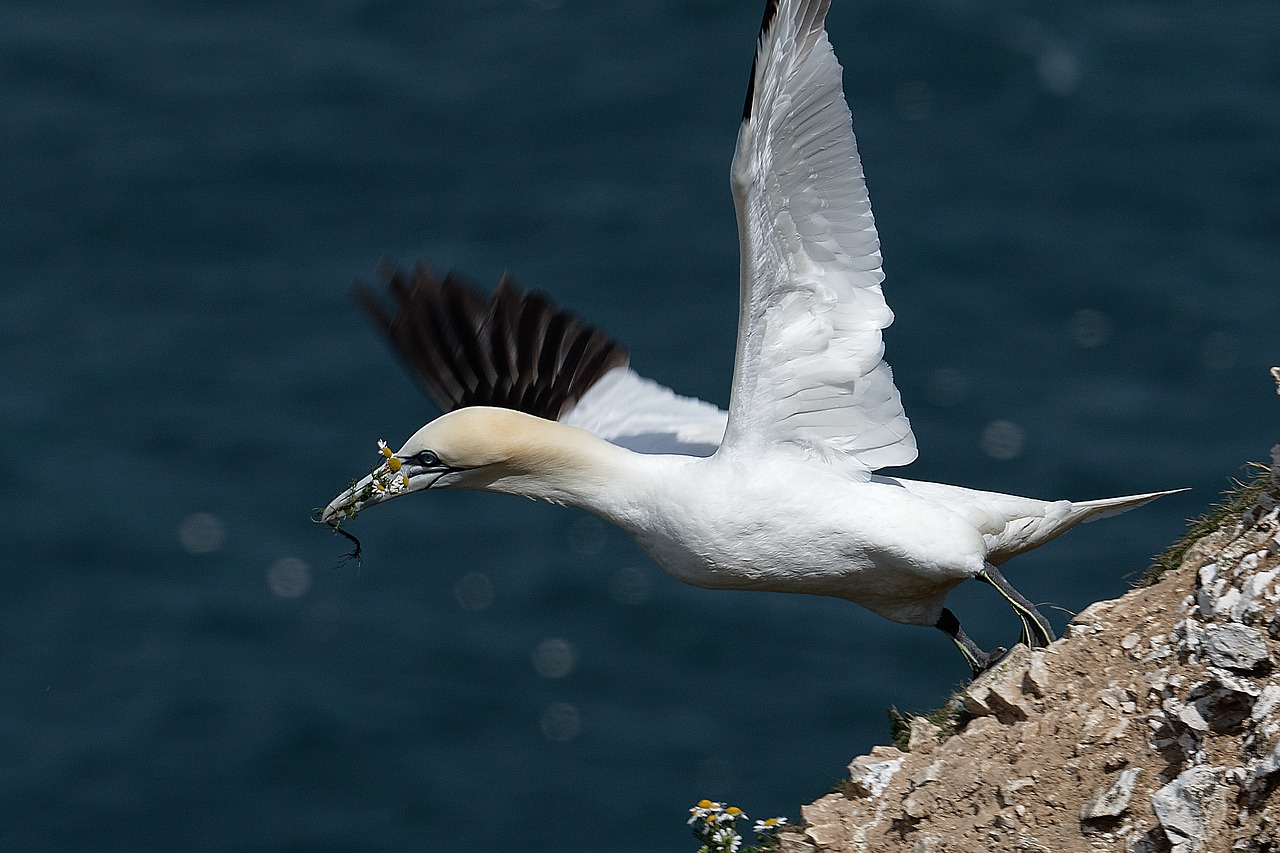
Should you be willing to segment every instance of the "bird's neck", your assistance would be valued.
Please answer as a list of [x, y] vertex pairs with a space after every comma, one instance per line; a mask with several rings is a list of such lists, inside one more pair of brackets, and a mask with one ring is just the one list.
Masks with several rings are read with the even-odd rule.
[[667, 458], [639, 454], [609, 443], [587, 431], [558, 422], [529, 418], [516, 433], [508, 435], [505, 461], [478, 472], [464, 487], [509, 494], [583, 508], [623, 527], [633, 526], [637, 513], [642, 513], [660, 473], [657, 469], [668, 463]]

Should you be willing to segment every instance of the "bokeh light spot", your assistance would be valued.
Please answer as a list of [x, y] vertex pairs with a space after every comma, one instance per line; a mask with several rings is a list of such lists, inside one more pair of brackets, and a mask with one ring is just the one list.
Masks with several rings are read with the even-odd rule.
[[532, 653], [532, 663], [535, 671], [542, 677], [556, 679], [565, 677], [572, 673], [577, 663], [577, 654], [575, 648], [567, 641], [557, 638], [548, 638], [540, 643]]
[[928, 376], [926, 388], [926, 396], [931, 404], [941, 407], [950, 407], [959, 403], [968, 395], [969, 385], [967, 378], [957, 370], [950, 368], [940, 368], [932, 371]]
[[1010, 460], [1019, 456], [1023, 451], [1025, 444], [1025, 434], [1021, 427], [1007, 420], [997, 420], [988, 424], [983, 430], [980, 441], [980, 446], [983, 453], [995, 459], [1004, 460]]
[[1069, 95], [1077, 89], [1082, 74], [1079, 60], [1072, 52], [1062, 47], [1052, 47], [1044, 52], [1037, 60], [1037, 73], [1044, 88], [1055, 95], [1064, 96]]
[[614, 572], [609, 581], [608, 587], [610, 596], [619, 604], [627, 606], [637, 606], [648, 600], [651, 594], [652, 584], [649, 573], [638, 567], [624, 567]]
[[312, 584], [310, 568], [303, 560], [287, 556], [275, 562], [267, 569], [267, 582], [271, 592], [282, 598], [296, 598], [302, 596], [310, 589]]
[[606, 539], [606, 534], [603, 524], [595, 517], [584, 515], [574, 520], [570, 525], [567, 532], [568, 543], [571, 549], [580, 554], [587, 556], [597, 555], [604, 550]]
[[1112, 335], [1113, 327], [1111, 319], [1103, 312], [1093, 309], [1082, 309], [1073, 313], [1068, 322], [1068, 333], [1073, 343], [1080, 348], [1095, 348], [1103, 345], [1109, 341]]
[[567, 703], [553, 703], [544, 710], [539, 719], [539, 727], [544, 737], [550, 740], [560, 742], [567, 742], [576, 737], [581, 727], [581, 718], [577, 708]]
[[483, 611], [492, 605], [494, 598], [494, 588], [490, 579], [484, 574], [477, 572], [471, 572], [461, 576], [454, 583], [453, 590], [456, 601], [463, 610], [474, 612]]
[[220, 549], [225, 541], [225, 526], [218, 516], [205, 512], [197, 512], [189, 515], [180, 523], [177, 533], [180, 544], [188, 552], [194, 554], [210, 554]]

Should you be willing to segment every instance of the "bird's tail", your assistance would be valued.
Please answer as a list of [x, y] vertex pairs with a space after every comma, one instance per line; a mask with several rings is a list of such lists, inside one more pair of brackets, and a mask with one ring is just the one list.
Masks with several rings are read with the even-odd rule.
[[1185, 488], [1166, 491], [1078, 502], [1059, 501], [1041, 505], [1044, 509], [1039, 513], [1011, 516], [999, 534], [989, 539], [990, 544], [987, 559], [992, 565], [998, 565], [1015, 556], [1045, 544], [1078, 524], [1116, 515], [1143, 505], [1163, 496], [1186, 490]]
[[1078, 502], [1073, 502], [1069, 515], [1072, 524], [1089, 522], [1114, 516], [1144, 505], [1160, 497], [1189, 490], [1185, 488], [1166, 491]]

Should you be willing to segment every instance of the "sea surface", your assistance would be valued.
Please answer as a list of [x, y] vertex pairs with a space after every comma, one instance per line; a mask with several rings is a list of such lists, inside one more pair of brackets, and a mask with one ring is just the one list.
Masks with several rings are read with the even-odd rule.
[[[688, 588], [659, 572], [626, 537], [581, 512], [486, 494], [431, 494], [379, 506], [349, 526], [364, 540], [363, 564], [309, 515], [375, 463], [378, 438], [396, 445], [435, 414], [347, 296], [384, 259], [463, 271], [488, 287], [506, 270], [625, 341], [638, 370], [682, 392], [726, 404], [735, 332], [737, 245], [727, 176], [762, 0], [189, 2], [5, 0], [0, 6], [0, 849], [19, 851], [510, 851], [560, 853], [694, 851], [686, 810], [703, 796], [730, 801], [754, 817], [790, 815], [841, 780], [847, 760], [889, 737], [886, 709], [930, 710], [968, 673], [942, 633], [896, 625], [838, 600]], [[884, 247], [887, 296], [898, 317], [886, 345], [922, 454], [904, 475], [1043, 497], [1089, 498], [1186, 486], [1194, 490], [1074, 533], [1009, 565], [1007, 575], [1063, 629], [1073, 611], [1123, 592], [1159, 550], [1280, 437], [1280, 400], [1265, 370], [1280, 359], [1280, 5], [1273, 2], [835, 0], [830, 19]], [[989, 588], [958, 588], [952, 606], [982, 645], [1010, 644], [1018, 621]]]

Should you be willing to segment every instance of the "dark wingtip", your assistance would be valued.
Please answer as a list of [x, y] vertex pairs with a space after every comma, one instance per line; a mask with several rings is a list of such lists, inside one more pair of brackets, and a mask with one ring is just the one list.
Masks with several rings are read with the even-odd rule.
[[589, 325], [539, 292], [523, 293], [505, 273], [493, 294], [486, 296], [473, 284], [452, 271], [442, 278], [423, 265], [417, 265], [410, 276], [384, 260], [377, 269], [385, 290], [357, 282], [351, 294], [396, 352], [420, 386], [443, 411], [478, 405], [511, 408], [555, 421], [607, 372], [630, 362], [627, 350], [599, 329]]
[[754, 54], [743, 111], [743, 122], [751, 118], [755, 90], [757, 65], [759, 58], [760, 49], [776, 16], [778, 9], [778, 0], [767, 0]]

